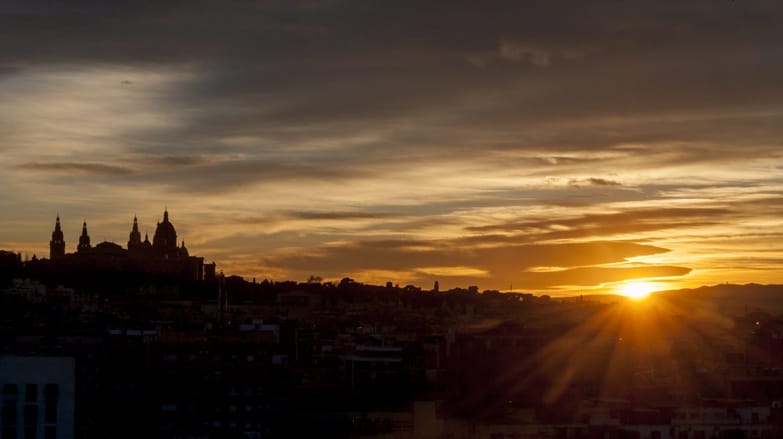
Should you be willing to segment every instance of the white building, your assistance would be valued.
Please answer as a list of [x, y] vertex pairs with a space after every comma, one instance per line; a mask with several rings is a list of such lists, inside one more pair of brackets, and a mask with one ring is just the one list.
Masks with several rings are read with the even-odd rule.
[[2, 416], [0, 416], [0, 437], [8, 438], [62, 439], [74, 437], [75, 375], [75, 359], [70, 357], [0, 356], [0, 387], [2, 391]]

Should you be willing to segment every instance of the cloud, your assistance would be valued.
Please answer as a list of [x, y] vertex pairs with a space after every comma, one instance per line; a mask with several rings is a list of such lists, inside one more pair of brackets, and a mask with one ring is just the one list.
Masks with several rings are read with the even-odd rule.
[[32, 171], [40, 171], [49, 173], [66, 174], [71, 174], [75, 173], [79, 174], [112, 175], [128, 175], [133, 173], [132, 169], [121, 166], [96, 163], [83, 163], [61, 162], [53, 163], [26, 163], [15, 166], [18, 169]]
[[555, 286], [564, 286], [571, 285], [583, 287], [595, 287], [599, 283], [619, 282], [631, 279], [652, 278], [681, 277], [690, 273], [691, 269], [686, 267], [670, 266], [661, 265], [661, 266], [629, 267], [582, 267], [557, 271], [541, 272], [526, 272], [520, 278], [519, 284], [529, 288], [551, 288]]
[[622, 184], [614, 180], [599, 178], [591, 177], [586, 179], [570, 179], [569, 184], [573, 186], [578, 187], [582, 184], [597, 186], [622, 186]]
[[166, 168], [146, 173], [143, 178], [165, 184], [176, 192], [189, 193], [223, 193], [263, 184], [288, 184], [295, 181], [311, 184], [319, 182], [336, 181], [346, 181], [364, 176], [366, 172], [360, 169], [338, 168], [329, 166], [325, 164], [299, 164], [262, 160], [228, 160], [217, 162], [191, 166], [180, 169], [170, 169]]
[[384, 213], [362, 212], [316, 212], [300, 211], [298, 212], [290, 212], [286, 214], [287, 217], [305, 220], [353, 220], [358, 219], [362, 220], [367, 219], [377, 219], [398, 217], [400, 215]]
[[621, 183], [617, 182], [617, 181], [600, 178], [590, 178], [586, 180], [590, 183], [590, 184], [598, 186], [621, 186]]
[[[467, 5], [450, 5], [446, 15], [442, 7], [417, 7], [415, 18], [404, 4], [378, 6], [384, 13], [349, 2], [319, 3], [317, 9], [293, 4], [270, 6], [241, 1], [230, 11], [202, 1], [183, 9], [175, 5], [152, 7], [119, 2], [111, 8], [84, 2], [75, 7], [40, 8], [19, 3], [3, 28], [26, 44], [2, 47], [7, 63], [161, 66], [192, 66], [200, 74], [166, 93], [166, 101], [187, 111], [177, 112], [187, 122], [166, 132], [137, 133], [145, 138], [179, 140], [183, 148], [193, 148], [202, 142], [213, 145], [236, 132], [255, 139], [257, 146], [291, 147], [297, 140], [335, 137], [344, 132], [380, 128], [392, 137], [382, 143], [399, 147], [448, 149], [469, 140], [483, 142], [499, 134], [509, 137], [507, 148], [549, 147], [560, 150], [611, 146], [636, 141], [721, 139], [726, 133], [742, 140], [737, 133], [774, 139], [779, 129], [759, 119], [740, 120], [749, 108], [770, 108], [781, 98], [774, 83], [782, 67], [778, 62], [761, 63], [746, 52], [775, 54], [770, 38], [776, 32], [771, 18], [781, 14], [767, 2], [742, 5], [698, 3], [685, 7], [645, 5], [638, 10], [616, 5], [597, 7], [570, 5], [583, 20], [568, 19], [557, 6], [505, 4], [480, 10]], [[460, 67], [465, 56], [499, 50], [508, 58], [527, 58], [548, 66], [546, 75], [505, 65], [492, 65], [480, 76], [468, 66]], [[716, 110], [731, 113], [717, 133], [682, 119]], [[196, 32], [219, 16], [218, 25], [235, 31]], [[724, 30], [743, 26], [741, 38], [729, 38]], [[732, 68], [734, 56], [749, 63], [745, 70]], [[455, 135], [452, 127], [471, 128], [472, 136]], [[569, 68], [559, 69], [552, 59], [569, 58]], [[596, 47], [595, 59], [573, 55], [586, 52]], [[405, 33], [393, 25], [394, 18], [404, 19]], [[627, 123], [645, 115], [657, 122]], [[677, 120], [665, 118], [677, 112]]]
[[510, 233], [523, 232], [531, 241], [541, 241], [559, 239], [601, 237], [605, 237], [617, 234], [624, 234], [672, 229], [687, 226], [718, 224], [732, 215], [732, 210], [725, 208], [643, 208], [639, 209], [626, 209], [621, 212], [588, 214], [567, 218], [514, 221], [498, 224], [467, 227], [470, 231], [483, 233], [500, 232]]
[[[84, 212], [127, 217], [127, 208], [177, 203], [192, 252], [208, 252], [245, 273], [369, 273], [398, 271], [414, 281], [430, 282], [423, 269], [443, 267], [444, 282], [507, 285], [552, 285], [596, 275], [593, 282], [640, 274], [620, 268], [587, 272], [577, 266], [665, 254], [664, 267], [699, 267], [687, 279], [703, 275], [707, 262], [729, 254], [719, 267], [744, 264], [750, 256], [768, 261], [761, 237], [749, 244], [725, 237], [779, 228], [783, 124], [779, 27], [783, 13], [777, 2], [571, 3], [566, 14], [558, 3], [497, 1], [491, 7], [465, 2], [452, 3], [329, 1], [237, 2], [229, 9], [210, 1], [100, 2], [81, 0], [66, 4], [4, 3], [0, 22], [0, 136], [0, 148], [7, 171], [0, 176], [7, 198], [0, 202], [21, 223], [35, 223], [31, 217], [57, 206], [78, 217]], [[0, 242], [36, 244], [51, 225], [23, 231], [0, 220]], [[617, 239], [640, 247], [626, 249], [618, 242], [604, 248], [565, 246]], [[527, 266], [564, 266], [561, 274], [525, 274]], [[106, 234], [125, 237], [126, 225]]]
[[138, 160], [138, 163], [145, 165], [153, 164], [169, 168], [171, 167], [186, 166], [201, 165], [209, 162], [205, 157], [185, 155], [180, 155], [178, 156], [157, 156], [145, 157]]
[[[316, 272], [326, 278], [339, 277], [342, 273], [375, 271], [418, 273], [415, 278], [404, 280], [427, 284], [439, 278], [462, 283], [451, 286], [463, 285], [467, 282], [479, 283], [486, 288], [505, 288], [509, 282], [522, 286], [545, 289], [577, 284], [591, 286], [637, 277], [662, 276], [682, 276], [691, 270], [683, 267], [596, 267], [600, 265], [624, 262], [629, 258], [664, 253], [667, 249], [634, 243], [609, 241], [563, 244], [516, 244], [514, 238], [508, 238], [504, 241], [495, 237], [488, 240], [489, 246], [482, 246], [480, 236], [470, 245], [464, 242], [446, 240], [438, 241], [397, 240], [357, 242], [313, 248], [306, 251], [296, 250], [264, 258], [265, 265], [289, 271], [295, 277], [307, 272]], [[526, 269], [543, 265], [565, 267], [564, 270], [551, 273], [540, 273]], [[381, 279], [358, 279], [380, 283]]]
[[501, 40], [499, 44], [498, 53], [499, 57], [509, 60], [518, 61], [526, 59], [534, 65], [539, 66], [548, 66], [553, 55], [552, 51], [541, 48], [534, 47], [521, 43], [516, 43], [505, 40]]

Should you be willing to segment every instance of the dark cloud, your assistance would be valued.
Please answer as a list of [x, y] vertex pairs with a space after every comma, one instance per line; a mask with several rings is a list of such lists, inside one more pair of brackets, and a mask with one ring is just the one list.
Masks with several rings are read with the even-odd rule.
[[327, 181], [332, 182], [346, 181], [366, 175], [365, 171], [358, 169], [341, 168], [329, 166], [325, 164], [292, 164], [272, 161], [250, 160], [230, 160], [200, 165], [190, 166], [177, 169], [162, 169], [145, 173], [141, 178], [148, 182], [153, 181], [168, 185], [173, 190], [180, 193], [224, 193], [255, 185], [293, 181], [314, 183]]
[[[82, 2], [31, 5], [21, 1], [5, 7], [0, 19], [6, 38], [0, 40], [0, 65], [80, 64], [181, 66], [199, 71], [197, 78], [188, 80], [164, 97], [187, 111], [186, 124], [169, 132], [151, 131], [134, 135], [168, 141], [167, 149], [206, 147], [227, 136], [242, 135], [263, 137], [257, 147], [284, 148], [314, 139], [339, 137], [347, 132], [388, 131], [382, 142], [363, 145], [365, 149], [447, 149], [479, 143], [486, 149], [545, 148], [563, 150], [602, 148], [633, 142], [739, 142], [748, 147], [768, 149], [780, 135], [779, 115], [760, 117], [748, 115], [776, 107], [783, 95], [776, 82], [783, 72], [776, 36], [783, 11], [773, 2], [693, 2], [681, 4], [551, 4], [535, 2], [499, 2], [479, 8], [466, 3], [421, 5], [417, 2], [237, 2], [229, 8], [210, 2]], [[738, 149], [712, 146], [710, 155], [694, 154], [698, 158], [721, 157]]]
[[590, 178], [586, 180], [588, 181], [587, 182], [593, 185], [600, 186], [620, 186], [622, 185], [618, 181], [600, 178]]
[[[197, 157], [175, 156], [149, 156], [140, 159], [125, 160], [131, 165], [123, 166], [100, 163], [59, 162], [53, 163], [38, 162], [24, 163], [13, 167], [25, 171], [36, 171], [53, 174], [76, 174], [96, 177], [94, 183], [101, 183], [100, 178], [110, 176], [129, 184], [152, 184], [163, 185], [180, 194], [195, 193], [216, 194], [230, 192], [256, 185], [285, 182], [341, 182], [366, 176], [367, 172], [360, 169], [351, 169], [346, 166], [340, 167], [316, 164], [292, 164], [274, 161], [256, 160], [232, 160], [212, 161]], [[318, 219], [316, 213], [311, 213], [314, 219]], [[369, 215], [361, 212], [354, 215]], [[305, 217], [309, 213], [299, 213]]]
[[606, 186], [622, 186], [618, 181], [601, 178], [591, 177], [593, 178], [581, 179], [571, 179], [569, 182], [570, 185], [577, 187], [581, 185]]
[[32, 163], [26, 163], [15, 166], [18, 169], [32, 171], [40, 171], [48, 173], [67, 174], [71, 174], [75, 173], [80, 174], [109, 175], [129, 175], [133, 173], [132, 169], [121, 166], [97, 163], [79, 163], [69, 162], [39, 163], [36, 162]]
[[167, 156], [155, 157], [157, 156], [147, 157], [138, 161], [144, 165], [153, 164], [169, 167], [186, 166], [200, 165], [209, 162], [206, 158], [198, 156], [189, 156], [183, 155], [181, 156]]

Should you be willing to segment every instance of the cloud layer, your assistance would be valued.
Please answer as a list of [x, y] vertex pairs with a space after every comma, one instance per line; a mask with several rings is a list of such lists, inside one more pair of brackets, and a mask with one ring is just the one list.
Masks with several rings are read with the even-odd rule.
[[0, 185], [0, 247], [44, 255], [54, 215], [62, 214], [68, 243], [74, 243], [83, 218], [100, 238], [123, 242], [135, 213], [150, 230], [166, 205], [192, 252], [217, 261], [225, 271], [261, 278], [351, 277], [369, 282], [429, 283], [437, 278], [443, 287], [473, 283], [485, 288], [526, 288], [549, 291], [606, 290], [628, 278], [654, 278], [673, 286], [729, 281], [780, 282], [782, 256], [771, 243], [781, 237], [783, 186], [782, 61], [779, 30], [783, 9], [773, 1], [661, 3], [495, 2], [491, 4], [345, 1], [235, 2], [230, 9], [212, 2], [83, 2], [5, 2], [0, 8]]

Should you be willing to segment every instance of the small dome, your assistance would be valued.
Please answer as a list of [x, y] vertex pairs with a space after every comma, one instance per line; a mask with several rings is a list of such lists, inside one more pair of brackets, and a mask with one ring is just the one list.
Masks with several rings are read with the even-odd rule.
[[125, 253], [125, 250], [121, 246], [117, 244], [112, 242], [105, 241], [98, 244], [94, 247], [93, 252], [98, 254], [113, 255], [111, 254], [117, 255], [121, 255]]

